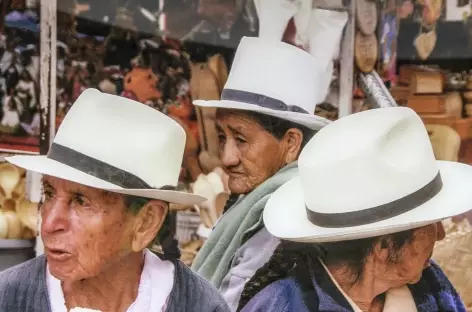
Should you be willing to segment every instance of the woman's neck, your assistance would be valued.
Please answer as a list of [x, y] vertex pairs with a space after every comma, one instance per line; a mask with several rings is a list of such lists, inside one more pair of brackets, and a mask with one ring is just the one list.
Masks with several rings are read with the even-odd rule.
[[83, 280], [69, 283], [63, 281], [62, 286], [66, 304], [68, 310], [77, 307], [81, 307], [93, 309], [97, 309], [103, 312], [111, 312], [126, 311], [134, 302], [137, 298], [141, 274], [144, 266], [144, 258], [142, 253], [134, 253], [115, 263], [108, 268], [98, 276]]
[[376, 281], [374, 276], [375, 268], [370, 266], [367, 260], [360, 276], [344, 265], [341, 266], [337, 265], [333, 266], [327, 265], [328, 270], [344, 292], [363, 312], [383, 311], [384, 297], [383, 295], [390, 287], [384, 284], [380, 285]]

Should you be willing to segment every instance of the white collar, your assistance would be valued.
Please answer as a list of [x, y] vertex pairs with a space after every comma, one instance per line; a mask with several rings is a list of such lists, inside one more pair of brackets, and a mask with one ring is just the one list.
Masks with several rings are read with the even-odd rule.
[[[174, 285], [174, 274], [175, 268], [173, 263], [169, 261], [164, 261], [147, 249], [144, 252], [145, 262], [141, 276], [137, 299], [128, 309], [127, 312], [138, 312], [165, 311], [167, 307], [167, 302]], [[49, 267], [47, 267], [46, 274], [46, 280], [52, 312], [67, 312], [64, 296], [60, 281], [50, 274]]]
[[[386, 293], [384, 305], [383, 312], [417, 312], [416, 304], [408, 287], [406, 286], [388, 290]], [[339, 285], [321, 259], [319, 259], [320, 263], [324, 268], [334, 284], [345, 298], [351, 306], [354, 312], [363, 312], [357, 305], [343, 290]]]

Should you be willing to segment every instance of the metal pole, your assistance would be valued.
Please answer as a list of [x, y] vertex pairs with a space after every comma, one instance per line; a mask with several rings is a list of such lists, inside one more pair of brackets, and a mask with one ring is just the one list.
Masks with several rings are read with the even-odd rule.
[[57, 75], [56, 77], [57, 67], [57, 0], [47, 0], [50, 5], [50, 13], [49, 17], [50, 21], [50, 87], [49, 110], [49, 132], [48, 149], [53, 141], [55, 135], [56, 129], [56, 112], [57, 90], [56, 83]]
[[348, 10], [349, 16], [342, 42], [340, 64], [340, 86], [339, 109], [339, 118], [346, 116], [352, 113], [352, 102], [354, 86], [354, 44], [356, 24], [356, 20], [355, 16], [356, 12], [356, 0], [350, 0], [348, 5], [349, 9]]
[[[40, 142], [40, 154], [46, 155], [55, 135], [56, 97], [56, 53], [57, 31], [57, 0], [42, 0], [40, 3], [40, 95], [40, 115], [41, 119]], [[27, 196], [30, 201], [35, 202], [39, 202], [41, 198], [41, 175], [33, 172], [27, 172], [28, 193]], [[44, 249], [39, 232], [36, 241], [36, 255], [40, 255], [44, 253]], [[38, 229], [41, 227], [41, 218], [38, 212]]]
[[47, 154], [50, 145], [55, 134], [56, 86], [56, 45], [57, 27], [56, 23], [57, 9], [57, 0], [44, 0], [40, 2], [40, 60], [40, 112], [41, 120], [40, 143], [40, 154], [44, 155]]

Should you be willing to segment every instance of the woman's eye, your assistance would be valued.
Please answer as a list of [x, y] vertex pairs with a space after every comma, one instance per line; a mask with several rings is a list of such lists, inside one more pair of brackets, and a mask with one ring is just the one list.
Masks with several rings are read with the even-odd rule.
[[226, 138], [223, 134], [219, 134], [218, 136], [218, 140], [220, 144], [224, 143], [226, 139]]
[[44, 200], [50, 200], [48, 199], [52, 198], [53, 194], [52, 191], [46, 190], [43, 191]]
[[238, 142], [239, 143], [246, 143], [247, 142], [244, 138], [237, 136], [236, 139]]
[[73, 198], [73, 201], [79, 205], [82, 206], [86, 206], [87, 202], [87, 200], [86, 200], [84, 195], [80, 194], [75, 194]]

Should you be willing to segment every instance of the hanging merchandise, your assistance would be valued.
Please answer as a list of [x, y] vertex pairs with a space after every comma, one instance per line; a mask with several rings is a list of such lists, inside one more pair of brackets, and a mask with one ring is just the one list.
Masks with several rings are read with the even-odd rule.
[[124, 92], [131, 92], [140, 102], [144, 103], [148, 101], [152, 101], [158, 99], [160, 99], [161, 95], [159, 91], [155, 88], [158, 82], [157, 76], [153, 73], [151, 69], [135, 67], [125, 76], [124, 81]]
[[446, 21], [462, 21], [467, 18], [471, 15], [472, 11], [470, 0], [446, 0], [445, 7], [445, 17]]
[[443, 7], [443, 0], [424, 0], [422, 4], [422, 8], [421, 21], [418, 35], [415, 39], [413, 43], [416, 49], [418, 56], [421, 60], [425, 60], [429, 58], [433, 51], [436, 45], [437, 41], [437, 36], [436, 29], [438, 20], [441, 15]]
[[356, 12], [356, 32], [354, 40], [354, 57], [356, 66], [361, 72], [366, 73], [372, 72], [375, 68], [379, 55], [379, 49], [377, 37], [375, 31], [377, 27], [378, 19], [377, 4], [375, 1], [365, 0], [357, 0], [356, 5], [357, 5]]
[[208, 59], [208, 67], [214, 74], [217, 80], [218, 87], [219, 89], [219, 94], [222, 91], [228, 77], [228, 69], [225, 61], [222, 55], [220, 54], [215, 54]]
[[231, 31], [234, 24], [243, 11], [244, 7], [245, 0], [241, 0], [229, 1], [223, 2], [215, 0], [199, 0], [198, 6], [197, 10], [200, 16], [211, 24], [213, 29], [214, 27], [222, 39], [229, 40]]
[[356, 21], [358, 28], [363, 34], [367, 36], [373, 34], [376, 29], [378, 21], [378, 17], [377, 4], [375, 1], [369, 0], [357, 0], [356, 5]]
[[[298, 10], [293, 18], [294, 24], [296, 30], [296, 34], [294, 40], [295, 45], [299, 46], [307, 50], [310, 39], [310, 35], [313, 29], [312, 22], [314, 17], [313, 16], [312, 9], [313, 5], [312, 0], [308, 1], [301, 1], [299, 4]], [[321, 25], [324, 21], [319, 21]]]
[[414, 42], [414, 45], [418, 54], [418, 55], [421, 60], [425, 60], [428, 59], [434, 49], [436, 45], [437, 39], [437, 35], [435, 29], [429, 30], [431, 31], [421, 33], [417, 36]]
[[390, 81], [392, 83], [396, 83], [396, 75], [397, 53], [397, 42], [399, 23], [399, 16], [402, 15], [398, 11], [396, 7], [392, 8], [388, 8], [384, 11], [382, 15], [380, 41], [381, 50], [382, 68], [381, 67], [382, 76], [386, 81]]
[[251, 0], [246, 0], [245, 3], [243, 11], [243, 17], [244, 19], [248, 24], [249, 31], [253, 33], [257, 31], [257, 21], [258, 23], [257, 17], [257, 13], [254, 0], [250, 1]]
[[441, 16], [443, 8], [443, 0], [425, 0], [423, 1], [423, 5], [422, 20], [424, 25], [427, 26], [431, 27], [436, 24], [439, 19]]
[[378, 42], [375, 33], [370, 35], [365, 35], [357, 31], [355, 39], [355, 61], [356, 65], [360, 71], [364, 73], [368, 73], [373, 71], [377, 62], [378, 56]]
[[[348, 13], [329, 10], [317, 9], [313, 9], [311, 12], [308, 37], [309, 37], [309, 44], [308, 51], [314, 58], [318, 60], [321, 65], [326, 67], [325, 71], [320, 71], [324, 74], [320, 79], [320, 86], [319, 90], [326, 90], [320, 93], [317, 103], [322, 103], [328, 95], [329, 87], [333, 80], [334, 68], [334, 60], [338, 60], [343, 31], [348, 19]], [[338, 102], [330, 104], [338, 105]]]
[[[192, 65], [192, 77], [190, 83], [192, 98], [196, 99], [213, 100], [219, 100], [222, 88], [226, 82], [228, 74], [225, 63], [219, 55], [215, 55], [209, 59], [208, 63], [197, 63]], [[199, 127], [199, 139], [202, 150], [199, 155], [199, 161], [203, 171], [208, 173], [220, 165], [218, 139], [215, 124], [216, 109], [207, 107], [194, 107]]]
[[298, 24], [305, 25], [310, 18], [311, 10], [300, 11], [301, 8], [311, 7], [312, 3], [312, 0], [254, 0], [259, 20], [259, 37], [270, 38], [280, 41], [283, 37], [284, 33], [291, 18], [297, 15]]

